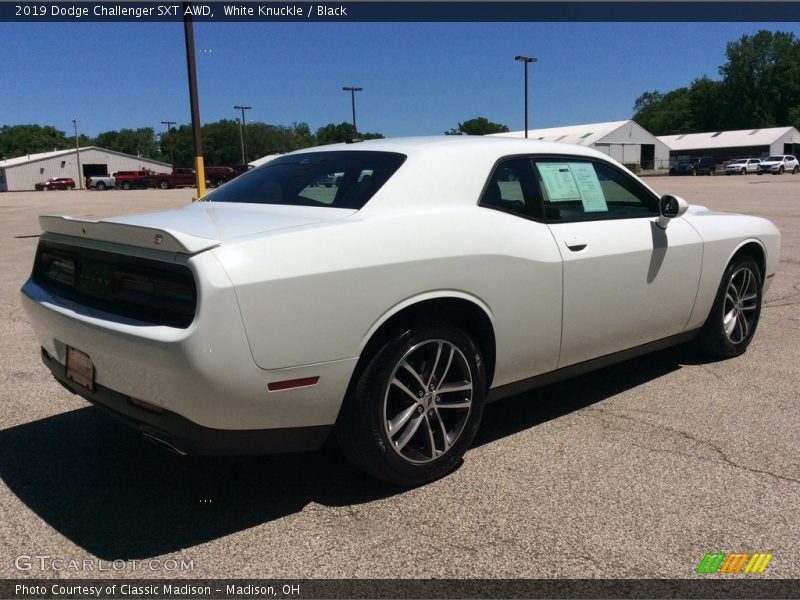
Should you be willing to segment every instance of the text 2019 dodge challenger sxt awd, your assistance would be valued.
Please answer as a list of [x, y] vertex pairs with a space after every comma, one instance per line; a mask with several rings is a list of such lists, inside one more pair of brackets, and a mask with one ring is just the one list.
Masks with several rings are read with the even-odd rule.
[[32, 274], [22, 289], [23, 304], [40, 343], [43, 361], [66, 388], [116, 413], [151, 438], [180, 452], [210, 454], [298, 451], [319, 447], [332, 432], [350, 460], [372, 475], [405, 486], [431, 481], [455, 468], [473, 440], [486, 402], [643, 352], [694, 339], [715, 356], [733, 356], [744, 352], [756, 331], [762, 298], [776, 271], [781, 236], [773, 224], [761, 218], [713, 212], [673, 196], [660, 197], [618, 163], [591, 149], [517, 139], [445, 137], [372, 141], [313, 148], [284, 155], [224, 185], [200, 202], [172, 211], [94, 221], [45, 216]]

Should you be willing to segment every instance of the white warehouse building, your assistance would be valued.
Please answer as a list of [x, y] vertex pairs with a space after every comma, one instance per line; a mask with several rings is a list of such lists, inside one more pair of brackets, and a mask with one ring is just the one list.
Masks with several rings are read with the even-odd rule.
[[[51, 178], [71, 177], [79, 187], [79, 176], [78, 163], [75, 149], [27, 155], [0, 161], [0, 192], [11, 191], [26, 191], [35, 189], [35, 184]], [[118, 171], [147, 169], [157, 172], [172, 172], [171, 164], [91, 146], [80, 149], [81, 178], [92, 176], [106, 176]]]
[[717, 162], [737, 158], [764, 158], [771, 155], [800, 154], [800, 133], [794, 126], [782, 127], [683, 134], [657, 137], [669, 147], [671, 158], [678, 160], [701, 155], [713, 156]]
[[[602, 152], [633, 170], [662, 168], [669, 165], [669, 149], [663, 142], [632, 120], [620, 121], [531, 130], [528, 130], [528, 139], [575, 144], [590, 147]], [[500, 137], [524, 137], [524, 130], [514, 132], [491, 134]]]

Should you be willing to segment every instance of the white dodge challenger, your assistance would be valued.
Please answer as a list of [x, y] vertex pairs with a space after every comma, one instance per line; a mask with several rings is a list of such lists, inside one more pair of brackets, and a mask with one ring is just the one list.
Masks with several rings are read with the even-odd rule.
[[95, 221], [45, 215], [31, 277], [21, 289], [23, 305], [40, 342], [42, 359], [62, 386], [123, 418], [152, 440], [178, 453], [237, 454], [297, 451], [318, 448], [333, 432], [346, 456], [371, 475], [402, 485], [420, 485], [456, 468], [474, 438], [486, 402], [666, 346], [695, 339], [711, 354], [725, 357], [744, 353], [757, 328], [762, 297], [776, 273], [781, 235], [769, 220], [690, 207], [678, 196], [659, 196], [622, 166], [594, 149], [518, 139], [453, 137], [369, 141], [312, 148], [284, 155], [217, 189], [202, 201], [176, 210]]

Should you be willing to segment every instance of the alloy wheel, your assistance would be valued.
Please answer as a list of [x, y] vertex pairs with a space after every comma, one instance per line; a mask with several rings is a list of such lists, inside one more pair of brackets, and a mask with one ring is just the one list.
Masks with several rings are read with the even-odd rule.
[[383, 409], [384, 431], [394, 452], [410, 463], [419, 464], [432, 462], [446, 453], [456, 442], [463, 432], [473, 406], [474, 382], [468, 361], [460, 349], [447, 340], [435, 339], [422, 342], [410, 348], [395, 366], [384, 394]]
[[757, 316], [758, 300], [757, 278], [751, 270], [746, 266], [735, 271], [728, 281], [723, 307], [723, 327], [726, 335], [732, 344], [738, 344], [747, 339], [753, 327]]

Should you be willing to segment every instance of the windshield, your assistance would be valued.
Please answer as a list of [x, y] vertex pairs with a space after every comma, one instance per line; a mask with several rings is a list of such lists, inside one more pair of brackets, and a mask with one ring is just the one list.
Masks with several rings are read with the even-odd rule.
[[765, 160], [765, 161], [778, 162], [783, 160], [783, 156], [771, 156], [766, 159]]
[[394, 173], [405, 160], [406, 156], [398, 153], [367, 151], [322, 151], [279, 157], [231, 181], [206, 197], [207, 201], [290, 205], [297, 206], [326, 206], [337, 208], [360, 209]]

